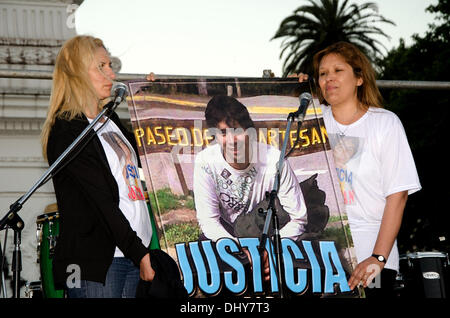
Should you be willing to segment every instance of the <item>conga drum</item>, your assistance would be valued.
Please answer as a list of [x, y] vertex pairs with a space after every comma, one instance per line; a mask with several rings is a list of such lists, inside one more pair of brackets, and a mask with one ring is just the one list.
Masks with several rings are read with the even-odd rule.
[[48, 205], [44, 214], [38, 216], [36, 221], [37, 227], [37, 250], [38, 258], [37, 260], [40, 266], [42, 293], [44, 298], [64, 298], [64, 290], [59, 290], [55, 288], [52, 269], [52, 261], [57, 240], [59, 233], [59, 215], [56, 204]]

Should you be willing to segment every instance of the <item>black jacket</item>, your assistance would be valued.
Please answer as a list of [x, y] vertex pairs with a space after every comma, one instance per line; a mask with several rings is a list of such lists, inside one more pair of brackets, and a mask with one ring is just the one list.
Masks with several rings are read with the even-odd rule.
[[[112, 174], [104, 151], [100, 141], [95, 133], [91, 131], [90, 140], [82, 150], [76, 149], [76, 156], [60, 171], [54, 176], [53, 181], [60, 217], [60, 231], [56, 246], [53, 262], [53, 271], [56, 286], [64, 286], [67, 278], [72, 272], [67, 273], [67, 266], [73, 264], [79, 265], [82, 280], [90, 280], [104, 283], [107, 271], [112, 261], [116, 245], [122, 250], [125, 256], [130, 259], [138, 266], [142, 258], [148, 251], [131, 227], [128, 221], [119, 208], [119, 199], [118, 186]], [[47, 154], [50, 166], [59, 156], [78, 136], [88, 125], [87, 117], [83, 116], [70, 121], [56, 119], [51, 131], [48, 141]], [[115, 112], [111, 118], [134, 147], [137, 154], [136, 144], [133, 134], [127, 131], [120, 122], [119, 118]]]
[[166, 299], [188, 300], [188, 296], [187, 291], [184, 286], [181, 279], [179, 269], [177, 263], [164, 251], [157, 249], [150, 250], [150, 255], [152, 267], [156, 273], [152, 282], [144, 281], [140, 278], [136, 292], [136, 298]]

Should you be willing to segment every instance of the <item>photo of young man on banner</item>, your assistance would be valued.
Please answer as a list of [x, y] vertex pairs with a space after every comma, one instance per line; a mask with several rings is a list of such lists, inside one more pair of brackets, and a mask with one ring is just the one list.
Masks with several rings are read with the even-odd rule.
[[[157, 222], [159, 245], [178, 262], [185, 287], [191, 297], [202, 295], [278, 295], [324, 297], [361, 297], [359, 289], [350, 291], [347, 281], [356, 263], [347, 217], [343, 208], [344, 202], [333, 156], [319, 105], [309, 102], [303, 120], [288, 125], [287, 116], [299, 109], [301, 93], [311, 91], [307, 84], [300, 84], [292, 79], [232, 79], [132, 81], [128, 83], [130, 94], [128, 101], [132, 124], [138, 146], [151, 208]], [[278, 225], [266, 221], [269, 202], [273, 202]], [[274, 245], [273, 235], [279, 233], [281, 246]], [[279, 153], [285, 140], [287, 147], [284, 157]], [[269, 235], [266, 244], [260, 243], [264, 232]], [[270, 192], [277, 188], [276, 196], [270, 201]], [[282, 157], [284, 162], [280, 170], [279, 164]], [[277, 248], [281, 258], [276, 258]]]

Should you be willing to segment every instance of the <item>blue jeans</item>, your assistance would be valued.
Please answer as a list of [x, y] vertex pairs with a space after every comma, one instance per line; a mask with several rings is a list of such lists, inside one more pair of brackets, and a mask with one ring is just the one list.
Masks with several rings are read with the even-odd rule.
[[136, 290], [140, 276], [140, 269], [134, 265], [132, 261], [127, 258], [121, 257], [115, 257], [110, 267], [109, 267], [104, 285], [98, 282], [83, 280], [80, 283], [80, 288], [67, 288], [67, 294], [68, 298], [135, 298]]

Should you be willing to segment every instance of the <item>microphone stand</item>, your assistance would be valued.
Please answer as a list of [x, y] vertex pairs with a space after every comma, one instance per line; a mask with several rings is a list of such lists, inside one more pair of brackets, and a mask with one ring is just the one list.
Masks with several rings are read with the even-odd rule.
[[21, 250], [20, 251], [21, 237], [21, 232], [24, 227], [24, 222], [17, 213], [22, 209], [24, 203], [28, 200], [35, 191], [53, 177], [53, 173], [59, 166], [64, 159], [72, 152], [74, 148], [81, 144], [97, 123], [104, 115], [109, 119], [111, 115], [120, 102], [112, 101], [105, 105], [102, 111], [97, 116], [82, 132], [72, 143], [55, 161], [30, 189], [30, 190], [21, 197], [10, 206], [10, 210], [6, 214], [0, 221], [0, 231], [4, 229], [7, 226], [13, 229], [14, 233], [14, 244], [15, 246], [13, 254], [12, 270], [13, 272], [13, 284], [14, 288], [13, 293], [13, 298], [20, 298], [20, 273], [22, 269]]
[[[290, 135], [291, 126], [293, 121], [305, 112], [308, 106], [306, 105], [303, 110], [301, 105], [296, 112], [292, 112], [288, 114], [286, 131], [279, 159], [277, 171], [274, 184], [271, 192], [266, 191], [266, 196], [269, 200], [267, 211], [265, 213], [266, 217], [260, 241], [259, 249], [260, 253], [264, 251], [267, 239], [269, 238], [269, 229], [271, 221], [273, 222], [273, 249], [276, 261], [275, 271], [276, 271], [279, 293], [279, 298], [285, 298], [284, 283], [283, 274], [284, 264], [282, 256], [282, 248], [278, 217], [275, 202], [278, 194], [281, 172], [284, 164], [288, 138]], [[304, 114], [298, 122], [298, 127], [301, 126], [304, 116]]]

